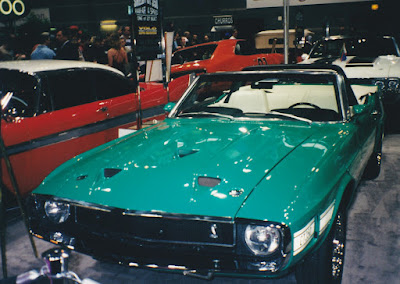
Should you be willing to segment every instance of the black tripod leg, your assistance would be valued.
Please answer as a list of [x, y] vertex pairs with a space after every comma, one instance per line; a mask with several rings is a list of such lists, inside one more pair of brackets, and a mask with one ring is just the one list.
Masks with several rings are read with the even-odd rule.
[[[5, 200], [3, 192], [3, 187], [0, 182], [0, 234], [0, 240], [1, 252], [2, 266], [3, 278], [7, 278], [7, 267], [6, 248], [6, 224], [5, 209], [4, 202]], [[0, 167], [0, 176], [1, 174], [1, 165]]]
[[21, 195], [19, 189], [13, 169], [5, 148], [4, 142], [1, 135], [0, 136], [0, 151], [3, 155], [4, 160], [6, 164], [7, 170], [11, 180], [12, 186], [16, 194], [16, 199], [21, 211], [21, 214], [27, 230], [28, 236], [30, 240], [34, 255], [37, 259], [38, 255], [35, 243], [31, 234], [30, 233], [28, 218], [26, 212], [24, 204], [23, 206]]

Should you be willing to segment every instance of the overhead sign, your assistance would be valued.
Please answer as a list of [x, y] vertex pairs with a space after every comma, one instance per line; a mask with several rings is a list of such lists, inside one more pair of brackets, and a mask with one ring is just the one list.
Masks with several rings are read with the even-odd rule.
[[[360, 2], [377, 1], [375, 0], [290, 0], [290, 6], [312, 5], [325, 4], [345, 3], [354, 2]], [[278, 7], [283, 7], [283, 1], [281, 0], [247, 0], [247, 9], [256, 8]]]
[[133, 12], [135, 16], [136, 20], [135, 33], [136, 31], [136, 54], [139, 60], [151, 60], [156, 59], [161, 57], [161, 24], [159, 10], [159, 0], [134, 0]]
[[28, 0], [0, 0], [0, 18], [4, 20], [10, 20], [20, 18], [25, 16], [29, 14], [30, 10], [30, 1]]
[[223, 25], [233, 25], [234, 21], [233, 20], [233, 16], [231, 15], [226, 15], [222, 16], [214, 16], [214, 24], [218, 26]]
[[33, 14], [38, 18], [43, 21], [51, 21], [50, 14], [50, 9], [48, 8], [34, 8], [36, 9], [32, 9], [31, 12]]

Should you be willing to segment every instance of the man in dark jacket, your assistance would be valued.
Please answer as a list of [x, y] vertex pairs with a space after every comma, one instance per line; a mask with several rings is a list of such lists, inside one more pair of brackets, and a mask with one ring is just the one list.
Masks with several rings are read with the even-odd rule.
[[62, 29], [57, 32], [56, 37], [57, 41], [59, 42], [60, 46], [57, 51], [55, 59], [72, 60], [79, 60], [79, 55], [78, 44], [72, 42], [70, 37], [71, 33], [69, 29]]

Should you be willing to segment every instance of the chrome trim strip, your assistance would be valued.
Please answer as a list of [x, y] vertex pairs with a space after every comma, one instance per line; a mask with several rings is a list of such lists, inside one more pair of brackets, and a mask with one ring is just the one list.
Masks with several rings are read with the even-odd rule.
[[[29, 141], [14, 145], [6, 147], [7, 154], [11, 156], [17, 154], [25, 152], [39, 148], [67, 141], [67, 140], [79, 138], [84, 136], [93, 134], [113, 128], [127, 124], [135, 122], [137, 117], [137, 111], [131, 113], [91, 124], [57, 133], [46, 136], [40, 137]], [[164, 113], [163, 109], [164, 105], [160, 105], [152, 108], [142, 110], [142, 118], [147, 119]]]
[[112, 211], [109, 209], [98, 207], [96, 205], [96, 207], [83, 204], [73, 203], [75, 204], [71, 204], [74, 206], [83, 208], [88, 209], [99, 211], [108, 212], [108, 213]]
[[123, 215], [130, 216], [142, 217], [155, 218], [161, 218], [175, 220], [180, 220], [180, 219], [196, 221], [213, 222], [232, 224], [234, 224], [234, 221], [229, 217], [217, 217], [203, 216], [187, 214], [177, 214], [162, 212], [155, 212], [149, 211], [151, 212], [139, 211], [131, 210], [127, 210], [122, 212]]
[[235, 246], [236, 240], [237, 239], [233, 238], [233, 243], [231, 244], [220, 243], [204, 242], [199, 242], [183, 241], [163, 240], [156, 239], [152, 239], [142, 238], [134, 236], [132, 238], [137, 240], [144, 241], [151, 243], [159, 243], [172, 244], [191, 245], [199, 245], [217, 247], [224, 247], [231, 248]]
[[187, 214], [181, 214], [169, 213], [161, 211], [153, 210], [155, 211], [147, 211], [125, 210], [120, 208], [112, 207], [105, 205], [101, 205], [80, 201], [48, 195], [31, 194], [39, 198], [50, 199], [61, 202], [69, 202], [71, 206], [76, 206], [84, 208], [102, 211], [106, 212], [110, 212], [116, 210], [122, 211], [120, 215], [140, 217], [155, 218], [163, 218], [173, 220], [178, 220], [182, 219], [187, 220], [209, 222], [214, 222], [230, 224], [235, 224], [234, 220], [230, 217], [224, 217], [206, 216]]
[[319, 221], [319, 235], [320, 235], [324, 232], [332, 218], [334, 209], [335, 201], [337, 200], [334, 200], [328, 207], [320, 216]]
[[96, 205], [89, 203], [80, 201], [72, 200], [67, 198], [49, 197], [52, 199], [56, 201], [64, 202], [68, 202], [72, 206], [95, 210], [97, 211], [110, 212], [112, 211], [112, 208], [110, 208], [107, 206], [100, 205]]

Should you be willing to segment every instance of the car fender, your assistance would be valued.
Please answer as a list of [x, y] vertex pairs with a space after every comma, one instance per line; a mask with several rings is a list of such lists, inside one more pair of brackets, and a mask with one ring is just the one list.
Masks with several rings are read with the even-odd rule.
[[[295, 151], [282, 161], [263, 178], [243, 204], [239, 210], [236, 217], [252, 219], [266, 220], [283, 224], [289, 226], [292, 236], [292, 249], [295, 241], [293, 237], [312, 223], [314, 227], [313, 233], [304, 248], [296, 252], [292, 252], [294, 256], [293, 261], [297, 262], [306, 254], [314, 249], [317, 244], [321, 243], [325, 239], [344, 197], [344, 203], [349, 203], [353, 194], [356, 183], [347, 168], [349, 164], [344, 163], [345, 157], [338, 157], [338, 152], [333, 149], [324, 153], [315, 149], [311, 150], [304, 147], [298, 147]], [[300, 159], [300, 155], [307, 155], [308, 159]], [[274, 191], [275, 188], [280, 188], [279, 192]]]

